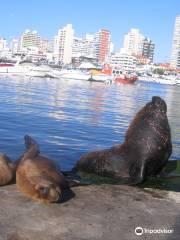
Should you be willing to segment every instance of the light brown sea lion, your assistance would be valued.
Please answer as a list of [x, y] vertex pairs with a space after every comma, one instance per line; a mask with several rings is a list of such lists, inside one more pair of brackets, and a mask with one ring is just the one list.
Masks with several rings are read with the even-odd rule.
[[28, 196], [43, 203], [58, 202], [62, 196], [63, 190], [69, 187], [69, 184], [62, 173], [56, 167], [53, 161], [39, 154], [39, 148], [37, 142], [30, 137], [26, 135], [25, 138], [25, 143], [27, 150], [20, 161], [17, 170], [16, 175], [16, 179], [17, 187], [24, 193]]
[[9, 157], [4, 154], [0, 154], [0, 186], [1, 186], [11, 183], [15, 178], [16, 166], [17, 162], [12, 162], [9, 158]]
[[154, 96], [151, 101], [144, 106], [137, 114], [131, 123], [126, 133], [124, 143], [108, 149], [89, 153], [81, 157], [74, 169], [76, 171], [78, 170], [86, 172], [93, 173], [103, 176], [108, 176], [113, 178], [124, 179], [128, 180], [129, 184], [134, 184], [142, 182], [149, 176], [156, 176], [164, 167], [167, 163], [172, 151], [171, 135], [167, 115], [167, 107], [165, 101], [159, 97]]

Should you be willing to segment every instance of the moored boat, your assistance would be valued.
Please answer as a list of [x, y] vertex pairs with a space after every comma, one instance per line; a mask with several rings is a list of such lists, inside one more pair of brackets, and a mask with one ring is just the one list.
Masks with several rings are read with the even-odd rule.
[[84, 72], [80, 70], [75, 69], [77, 70], [71, 69], [73, 70], [63, 70], [59, 73], [59, 77], [65, 79], [81, 80], [89, 80], [91, 78], [91, 74], [88, 72]]
[[128, 75], [122, 74], [120, 75], [115, 77], [114, 82], [116, 83], [129, 84], [133, 84], [137, 81], [138, 77], [135, 75]]
[[51, 68], [47, 66], [33, 66], [31, 67], [25, 72], [25, 76], [32, 77], [51, 77]]
[[90, 77], [89, 81], [99, 82], [110, 83], [112, 82], [112, 78], [114, 78], [110, 75], [109, 75], [102, 73], [97, 74], [91, 75], [91, 79]]

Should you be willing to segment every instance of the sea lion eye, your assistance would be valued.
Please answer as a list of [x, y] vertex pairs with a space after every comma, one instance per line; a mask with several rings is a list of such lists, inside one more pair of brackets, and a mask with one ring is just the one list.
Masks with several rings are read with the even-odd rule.
[[42, 196], [47, 196], [49, 192], [49, 188], [45, 187], [41, 187], [40, 186], [39, 191]]

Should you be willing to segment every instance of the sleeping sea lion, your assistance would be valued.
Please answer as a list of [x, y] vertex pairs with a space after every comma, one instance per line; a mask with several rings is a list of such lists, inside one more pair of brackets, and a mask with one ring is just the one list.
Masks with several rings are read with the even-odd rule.
[[172, 151], [171, 135], [167, 115], [166, 116], [167, 108], [165, 101], [159, 97], [154, 96], [151, 101], [144, 106], [136, 115], [129, 127], [126, 133], [124, 143], [106, 150], [92, 152], [82, 156], [76, 164], [74, 171], [78, 170], [86, 172], [98, 174], [98, 175], [121, 179], [126, 179], [131, 184], [135, 184], [143, 182], [148, 176], [156, 176], [164, 167], [168, 161]]
[[69, 184], [62, 173], [58, 170], [52, 160], [40, 155], [38, 144], [31, 137], [26, 135], [25, 137], [25, 143], [27, 150], [20, 161], [17, 168], [16, 177], [16, 182], [19, 189], [28, 196], [34, 199], [44, 203], [58, 202], [61, 198], [63, 190], [69, 187]]

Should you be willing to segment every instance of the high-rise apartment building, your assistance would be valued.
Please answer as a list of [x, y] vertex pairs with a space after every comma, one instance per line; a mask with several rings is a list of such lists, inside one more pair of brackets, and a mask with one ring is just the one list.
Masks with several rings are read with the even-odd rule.
[[155, 45], [152, 40], [148, 38], [144, 38], [143, 43], [142, 52], [142, 56], [146, 58], [147, 60], [148, 58], [150, 62], [153, 62], [154, 53]]
[[85, 51], [85, 40], [81, 38], [76, 37], [75, 36], [73, 40], [72, 53], [72, 57], [78, 57], [76, 58], [83, 56], [87, 55], [86, 54]]
[[137, 58], [134, 56], [133, 55], [121, 52], [117, 52], [119, 53], [112, 54], [109, 60], [110, 64], [115, 67], [117, 67], [123, 70], [124, 71], [133, 71], [135, 69], [137, 62]]
[[105, 62], [108, 56], [109, 56], [110, 46], [110, 33], [108, 30], [102, 29], [97, 32], [98, 33], [92, 34], [86, 34], [86, 37], [84, 38], [74, 38], [73, 43], [73, 57], [77, 57], [82, 56], [97, 59], [98, 62], [101, 63]]
[[105, 29], [101, 29], [97, 34], [97, 40], [96, 44], [97, 50], [97, 57], [99, 62], [101, 63], [105, 62], [109, 54], [110, 48], [110, 31]]
[[26, 30], [22, 35], [21, 37], [20, 44], [20, 50], [27, 49], [29, 47], [35, 47], [39, 48], [40, 46], [40, 37], [37, 31]]
[[84, 57], [97, 59], [98, 57], [98, 51], [96, 46], [99, 46], [98, 42], [96, 40], [96, 34], [86, 34], [85, 38], [79, 38], [75, 37], [73, 41], [73, 57], [79, 57], [83, 56]]
[[138, 57], [142, 57], [142, 56], [147, 59], [151, 62], [153, 62], [154, 51], [155, 45], [152, 40], [146, 37], [142, 34], [141, 34], [139, 29], [131, 29], [129, 33], [127, 33], [124, 37], [124, 41], [123, 52], [127, 53], [128, 54], [134, 55]]
[[129, 33], [127, 33], [124, 37], [124, 47], [123, 45], [124, 52], [128, 53], [129, 54], [138, 55], [142, 54], [143, 42], [143, 41], [145, 37], [141, 34], [139, 29], [131, 29]]
[[2, 51], [6, 49], [7, 49], [7, 40], [4, 38], [0, 38], [0, 51]]
[[47, 39], [42, 39], [41, 37], [39, 49], [42, 53], [46, 54], [48, 52], [52, 51], [51, 44], [50, 46], [50, 41]]
[[12, 39], [10, 43], [10, 48], [12, 52], [12, 54], [17, 54], [18, 53], [19, 41], [18, 39]]
[[172, 46], [171, 61], [170, 63], [171, 67], [176, 68], [180, 68], [180, 15], [176, 17], [174, 29], [173, 40]]
[[59, 62], [59, 61], [65, 64], [67, 64], [71, 63], [72, 57], [72, 48], [74, 35], [74, 31], [72, 27], [72, 24], [67, 24], [67, 25], [58, 31], [58, 35], [54, 37], [54, 59]]

